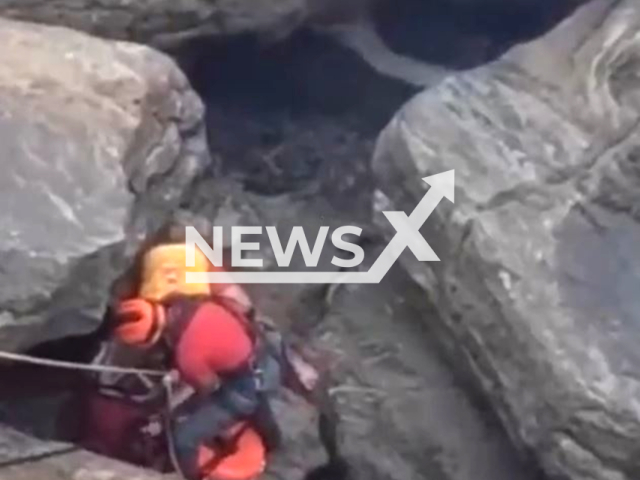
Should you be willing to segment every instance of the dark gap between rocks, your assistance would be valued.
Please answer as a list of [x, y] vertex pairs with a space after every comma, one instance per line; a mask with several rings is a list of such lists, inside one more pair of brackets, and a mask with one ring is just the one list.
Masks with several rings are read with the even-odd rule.
[[205, 102], [207, 110], [208, 141], [215, 160], [221, 167], [218, 175], [236, 179], [249, 191], [264, 195], [278, 195], [289, 192], [322, 195], [340, 210], [346, 205], [358, 216], [367, 218], [373, 185], [369, 164], [377, 135], [401, 105], [418, 91], [414, 88], [376, 75], [356, 54], [323, 37], [303, 30], [281, 45], [263, 46], [250, 36], [234, 38], [224, 41], [198, 40], [177, 54], [180, 63]]
[[[82, 372], [78, 371], [26, 364], [7, 363], [0, 366], [0, 382], [3, 386], [0, 396], [0, 423], [45, 440], [65, 440], [74, 438], [78, 425], [71, 423], [58, 423], [59, 412], [75, 393], [86, 386]], [[41, 358], [81, 363], [88, 363], [94, 358], [98, 351], [100, 343], [105, 337], [106, 332], [102, 329], [92, 334], [66, 338], [42, 344], [23, 353]]]
[[379, 32], [392, 49], [399, 53], [456, 69], [473, 68], [497, 59], [516, 44], [529, 41], [544, 34], [573, 12], [583, 2], [579, 0], [535, 1], [522, 0], [518, 1], [493, 0], [462, 2], [447, 0], [405, 0], [401, 2], [379, 2], [374, 12], [375, 22]]

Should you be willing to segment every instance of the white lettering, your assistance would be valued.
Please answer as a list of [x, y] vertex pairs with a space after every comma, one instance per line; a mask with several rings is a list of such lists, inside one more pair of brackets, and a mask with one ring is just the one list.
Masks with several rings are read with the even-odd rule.
[[[202, 252], [215, 267], [222, 267], [223, 261], [222, 236], [223, 234], [222, 227], [213, 227], [213, 248], [211, 248], [194, 227], [186, 226], [186, 237], [187, 259], [186, 258], [187, 267], [195, 267], [195, 246], [197, 245]], [[219, 245], [219, 249], [215, 247]]]
[[254, 235], [262, 233], [262, 227], [258, 226], [234, 226], [232, 229], [232, 266], [237, 267], [244, 267], [263, 268], [263, 260], [260, 258], [254, 259], [242, 258], [242, 252], [250, 250], [259, 250], [260, 246], [259, 242], [242, 242], [242, 235]]
[[361, 246], [351, 242], [348, 242], [342, 239], [342, 235], [351, 234], [360, 236], [362, 229], [354, 226], [344, 226], [335, 230], [332, 235], [332, 242], [336, 248], [355, 254], [353, 258], [349, 260], [341, 259], [335, 256], [333, 258], [331, 263], [342, 268], [352, 268], [361, 264], [365, 256], [363, 248]]
[[293, 254], [298, 243], [307, 267], [317, 267], [322, 249], [328, 233], [329, 227], [324, 226], [320, 228], [312, 251], [311, 251], [302, 226], [293, 227], [289, 240], [287, 244], [286, 251], [284, 251], [276, 229], [272, 226], [266, 228], [279, 267], [289, 267]]

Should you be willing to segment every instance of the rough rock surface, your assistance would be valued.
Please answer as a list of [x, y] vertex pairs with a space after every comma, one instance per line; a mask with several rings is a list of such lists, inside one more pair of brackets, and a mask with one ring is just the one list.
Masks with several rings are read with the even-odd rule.
[[68, 29], [1, 20], [0, 29], [0, 151], [3, 174], [0, 180], [0, 203], [2, 207], [0, 247], [0, 349], [24, 349], [46, 340], [91, 332], [102, 318], [110, 287], [141, 235], [160, 224], [179, 201], [196, 174], [209, 162], [202, 127], [203, 107], [181, 72], [168, 57], [141, 46], [125, 43], [109, 43]]
[[78, 449], [72, 445], [61, 443], [40, 441], [9, 428], [0, 428], [0, 476], [5, 480], [30, 480], [36, 478], [44, 480], [180, 480], [176, 475], [162, 475], [154, 472], [146, 471], [84, 451]]
[[[539, 478], [535, 469], [520, 460], [492, 416], [470, 398], [441, 357], [429, 326], [416, 321], [418, 317], [435, 315], [422, 302], [423, 292], [411, 283], [404, 272], [393, 269], [379, 285], [347, 285], [334, 292], [323, 322], [313, 329], [311, 337], [314, 348], [332, 353], [335, 374], [340, 383], [334, 390], [343, 417], [342, 440], [345, 454], [357, 479], [414, 480], [533, 480]], [[275, 458], [267, 478], [282, 479], [302, 478], [305, 470], [323, 460], [315, 434], [312, 413], [305, 416], [303, 406], [295, 410], [290, 402], [278, 410], [287, 428], [284, 454]], [[374, 259], [380, 250], [374, 249], [366, 253]]]
[[630, 480], [640, 478], [638, 443], [640, 436], [640, 378], [637, 373], [640, 328], [637, 319], [640, 280], [638, 194], [638, 152], [640, 148], [640, 5], [634, 1], [593, 1], [541, 40], [517, 49], [501, 62], [451, 79], [414, 99], [393, 121], [381, 137], [374, 162], [382, 192], [380, 204], [411, 212], [428, 187], [420, 179], [426, 175], [456, 169], [456, 205], [442, 203], [423, 227], [423, 232], [442, 262], [421, 265], [406, 251], [402, 261], [438, 308], [439, 315], [427, 320], [436, 323], [451, 355], [473, 375], [518, 444], [534, 452], [549, 475], [577, 480]]
[[270, 35], [284, 35], [303, 21], [307, 13], [307, 0], [262, 0], [258, 1], [238, 0], [143, 0], [139, 1], [109, 0], [100, 1], [50, 0], [31, 2], [20, 0], [0, 0], [0, 15], [17, 19], [65, 26], [105, 37], [123, 40], [133, 40], [160, 46], [171, 45], [188, 38], [207, 35], [229, 35], [250, 32], [262, 33]]

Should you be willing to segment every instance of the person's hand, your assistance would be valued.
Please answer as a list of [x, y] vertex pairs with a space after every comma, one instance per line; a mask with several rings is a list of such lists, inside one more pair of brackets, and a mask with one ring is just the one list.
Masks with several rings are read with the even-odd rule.
[[163, 427], [161, 419], [157, 416], [153, 416], [148, 419], [148, 422], [141, 427], [140, 430], [143, 434], [153, 437], [158, 436], [163, 433]]
[[229, 285], [217, 294], [223, 301], [228, 308], [230, 308], [237, 313], [241, 315], [247, 315], [253, 308], [253, 304], [251, 300], [244, 290], [237, 285]]
[[166, 385], [170, 386], [170, 395], [169, 400], [172, 410], [183, 404], [192, 398], [196, 392], [193, 387], [184, 382], [177, 370], [173, 370], [163, 378]]
[[179, 373], [177, 369], [173, 369], [165, 375], [163, 379], [166, 385], [167, 384], [173, 387], [180, 383], [181, 379], [180, 373]]
[[288, 352], [289, 361], [294, 370], [299, 381], [306, 390], [310, 392], [315, 389], [319, 381], [320, 376], [317, 370], [300, 355], [293, 351]]

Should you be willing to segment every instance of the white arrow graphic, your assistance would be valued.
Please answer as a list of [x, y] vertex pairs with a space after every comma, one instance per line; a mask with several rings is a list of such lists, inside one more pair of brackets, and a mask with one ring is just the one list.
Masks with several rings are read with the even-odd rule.
[[431, 187], [409, 216], [399, 211], [383, 212], [397, 232], [370, 269], [365, 272], [213, 272], [187, 272], [187, 283], [196, 283], [281, 284], [376, 283], [380, 282], [398, 258], [405, 248], [409, 248], [420, 261], [439, 261], [439, 258], [421, 234], [419, 230], [444, 197], [454, 203], [455, 178], [453, 170], [422, 178]]

